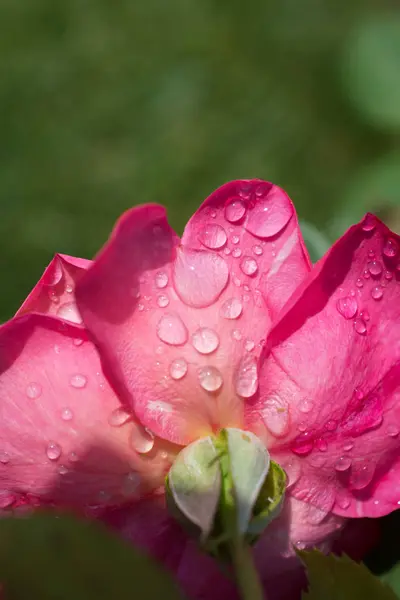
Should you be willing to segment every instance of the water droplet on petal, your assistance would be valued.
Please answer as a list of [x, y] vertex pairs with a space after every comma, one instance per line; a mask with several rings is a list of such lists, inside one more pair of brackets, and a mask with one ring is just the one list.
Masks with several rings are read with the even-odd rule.
[[358, 309], [357, 300], [352, 296], [346, 296], [338, 299], [337, 304], [337, 309], [340, 314], [346, 319], [352, 319], [356, 314]]
[[219, 342], [219, 338], [217, 333], [213, 330], [209, 328], [199, 328], [193, 335], [192, 338], [192, 343], [194, 347], [199, 353], [204, 354], [209, 354], [213, 352], [218, 348]]
[[247, 256], [242, 259], [240, 266], [243, 273], [249, 276], [253, 276], [257, 271], [258, 269], [258, 265], [255, 259]]
[[160, 294], [157, 299], [157, 303], [159, 307], [164, 308], [168, 306], [169, 305], [169, 301], [168, 296], [167, 296], [164, 294]]
[[46, 451], [47, 456], [50, 460], [55, 461], [59, 459], [61, 455], [62, 451], [61, 446], [55, 442], [49, 442], [47, 446]]
[[67, 284], [65, 288], [66, 293], [72, 294], [70, 293], [72, 293], [74, 288], [73, 287], [71, 284]]
[[274, 395], [267, 398], [264, 402], [261, 414], [264, 422], [269, 431], [276, 437], [284, 437], [287, 433], [289, 429], [290, 416], [288, 403], [277, 395]]
[[255, 345], [254, 341], [249, 339], [245, 341], [245, 350], [249, 352], [250, 352], [254, 349]]
[[304, 413], [308, 413], [312, 410], [313, 406], [313, 402], [311, 400], [305, 399], [304, 400], [300, 402], [299, 407], [300, 411]]
[[122, 493], [125, 497], [129, 497], [135, 495], [139, 489], [140, 483], [140, 477], [136, 472], [131, 472], [125, 476], [122, 486]]
[[249, 213], [244, 227], [252, 234], [261, 238], [268, 238], [276, 235], [286, 226], [293, 214], [293, 207], [289, 199], [284, 192], [275, 186], [271, 186], [265, 196], [258, 201]]
[[80, 389], [85, 387], [87, 383], [87, 377], [81, 374], [74, 374], [70, 379], [70, 385], [76, 389]]
[[377, 277], [381, 275], [383, 269], [381, 264], [379, 261], [373, 260], [375, 261], [370, 261], [367, 266], [369, 273], [375, 277]]
[[352, 463], [352, 461], [350, 457], [346, 456], [340, 456], [335, 463], [335, 469], [340, 472], [341, 472], [345, 471], [349, 469]]
[[26, 391], [26, 395], [31, 399], [35, 399], [39, 398], [42, 392], [42, 386], [38, 383], [32, 382], [27, 386]]
[[83, 321], [81, 316], [75, 303], [76, 302], [70, 302], [62, 305], [58, 308], [57, 312], [57, 316], [63, 319], [76, 324], [81, 324]]
[[186, 360], [183, 358], [177, 358], [171, 363], [169, 371], [172, 378], [176, 380], [179, 380], [183, 378], [186, 374], [188, 370], [188, 366]]
[[385, 278], [385, 279], [389, 281], [393, 279], [393, 273], [390, 271], [386, 270], [384, 274]]
[[215, 392], [220, 389], [223, 383], [223, 379], [221, 374], [219, 370], [212, 366], [207, 366], [199, 369], [198, 375], [201, 387], [205, 390], [209, 392]]
[[68, 470], [66, 466], [64, 465], [60, 465], [60, 467], [58, 469], [58, 473], [62, 476], [66, 475], [68, 472]]
[[242, 338], [242, 334], [240, 330], [238, 329], [236, 329], [232, 331], [232, 338], [236, 341], [240, 341]]
[[229, 278], [229, 268], [224, 258], [215, 252], [209, 252], [201, 250], [191, 250], [181, 247], [177, 252], [177, 256], [174, 266], [174, 286], [177, 293], [180, 298], [185, 304], [198, 308], [209, 306], [215, 302], [227, 285]]
[[231, 242], [235, 245], [239, 244], [240, 239], [238, 235], [232, 235], [231, 240]]
[[72, 462], [77, 462], [79, 461], [79, 457], [76, 452], [71, 452], [68, 457], [71, 463]]
[[237, 319], [241, 315], [243, 308], [241, 299], [232, 297], [234, 298], [230, 298], [223, 303], [220, 310], [221, 315], [225, 318], [230, 319]]
[[225, 231], [223, 227], [215, 223], [207, 224], [202, 231], [199, 237], [201, 243], [206, 247], [210, 249], [218, 249], [222, 248], [225, 244], [227, 240], [227, 236]]
[[384, 255], [389, 258], [392, 258], [397, 255], [398, 251], [398, 245], [396, 241], [392, 238], [388, 238], [384, 246], [383, 251]]
[[358, 288], [362, 288], [364, 284], [363, 283], [362, 279], [360, 278], [358, 278], [356, 282], [356, 285]]
[[331, 432], [336, 430], [338, 426], [338, 422], [336, 420], [332, 419], [329, 419], [325, 425], [325, 428], [326, 430]]
[[299, 461], [294, 457], [290, 459], [283, 459], [282, 466], [286, 473], [288, 477], [287, 490], [291, 487], [299, 480], [301, 473], [301, 465]]
[[117, 408], [111, 413], [108, 419], [109, 424], [113, 427], [119, 427], [123, 425], [131, 418], [131, 414], [121, 408]]
[[73, 416], [73, 414], [70, 408], [66, 407], [62, 410], [61, 415], [61, 417], [64, 421], [68, 421], [72, 420]]
[[6, 452], [0, 452], [0, 463], [1, 463], [5, 465], [9, 463], [10, 461], [10, 455]]
[[376, 219], [374, 215], [368, 214], [364, 217], [364, 219], [361, 225], [363, 230], [367, 232], [372, 231], [375, 229], [376, 225]]
[[383, 295], [383, 289], [379, 286], [374, 286], [371, 291], [371, 295], [374, 300], [378, 300], [382, 299]]
[[367, 463], [362, 465], [353, 465], [350, 478], [350, 489], [354, 490], [358, 490], [363, 489], [370, 483], [373, 477], [375, 469], [374, 465], [371, 463]]
[[151, 451], [154, 445], [154, 437], [151, 432], [140, 425], [136, 423], [132, 423], [132, 429], [130, 437], [131, 444], [134, 449], [140, 454], [146, 454]]
[[258, 256], [263, 254], [263, 250], [261, 246], [259, 245], [254, 245], [253, 248], [253, 253]]
[[356, 318], [354, 322], [354, 328], [356, 332], [362, 335], [366, 334], [367, 330], [366, 324], [364, 320], [361, 318]]
[[351, 498], [346, 492], [342, 491], [337, 493], [336, 498], [335, 500], [338, 505], [338, 506], [344, 510], [348, 508], [349, 507], [351, 503]]
[[163, 271], [159, 271], [155, 276], [155, 284], [157, 288], [161, 289], [165, 288], [168, 284], [169, 279], [167, 273]]
[[157, 334], [160, 340], [170, 345], [183, 345], [187, 341], [188, 335], [186, 327], [180, 317], [174, 314], [164, 314], [159, 321], [157, 327]]
[[232, 251], [232, 256], [235, 258], [239, 258], [242, 254], [242, 253], [241, 249], [236, 247]]
[[319, 438], [316, 442], [316, 448], [321, 452], [326, 452], [328, 448], [328, 446], [327, 441], [323, 438]]
[[350, 441], [344, 444], [343, 448], [345, 451], [349, 451], [353, 449], [354, 445], [354, 443]]
[[225, 247], [223, 251], [224, 251], [224, 254], [229, 255], [231, 252], [230, 248], [226, 247]]
[[304, 455], [308, 454], [313, 450], [314, 446], [314, 440], [311, 432], [306, 432], [299, 434], [293, 441], [291, 447], [292, 452], [299, 455]]
[[244, 398], [249, 398], [255, 394], [258, 388], [258, 371], [257, 360], [252, 356], [246, 355], [248, 356], [243, 357], [239, 364], [236, 375], [235, 387], [238, 395]]
[[245, 214], [246, 210], [246, 207], [243, 201], [238, 198], [229, 201], [225, 208], [225, 217], [230, 223], [235, 223], [241, 220]]
[[389, 424], [386, 430], [387, 434], [391, 437], [397, 437], [399, 434], [399, 429], [396, 425], [392, 424], [390, 426]]
[[85, 341], [81, 338], [75, 338], [73, 344], [77, 347], [81, 346], [84, 342]]

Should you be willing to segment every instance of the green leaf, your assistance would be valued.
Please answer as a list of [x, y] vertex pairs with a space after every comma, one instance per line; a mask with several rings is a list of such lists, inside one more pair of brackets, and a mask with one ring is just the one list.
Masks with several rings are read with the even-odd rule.
[[398, 11], [379, 16], [375, 15], [361, 22], [354, 31], [349, 41], [346, 51], [343, 56], [343, 65], [344, 83], [351, 101], [367, 120], [383, 128], [399, 130], [400, 126], [400, 80], [399, 76], [400, 56], [400, 19]]
[[303, 592], [302, 600], [398, 600], [392, 589], [373, 575], [364, 565], [355, 562], [345, 555], [338, 557], [332, 554], [326, 556], [316, 549], [309, 552], [299, 551], [298, 555], [306, 566], [309, 583], [309, 592]]
[[69, 516], [57, 516], [39, 513], [33, 516], [22, 518], [0, 518], [0, 581], [4, 584], [7, 600], [116, 600], [130, 597], [139, 600], [172, 600], [180, 597], [170, 576], [152, 561], [97, 523], [73, 518]]

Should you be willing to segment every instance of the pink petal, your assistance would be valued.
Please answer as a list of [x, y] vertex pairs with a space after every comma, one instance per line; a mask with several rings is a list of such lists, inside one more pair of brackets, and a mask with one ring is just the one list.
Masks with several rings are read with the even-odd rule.
[[38, 282], [16, 314], [18, 316], [30, 312], [38, 312], [44, 314], [54, 315], [65, 320], [78, 324], [82, 322], [80, 315], [75, 302], [75, 286], [80, 277], [91, 265], [91, 261], [66, 255], [56, 254]]
[[400, 428], [400, 305], [399, 238], [370, 214], [363, 222], [351, 228], [316, 266], [308, 279], [295, 293], [269, 336], [269, 353], [264, 362], [260, 382], [260, 400], [252, 405], [248, 416], [249, 422], [263, 420], [272, 456], [287, 469], [292, 485], [290, 493], [328, 512], [356, 517], [377, 517], [388, 513], [400, 505], [399, 467]]
[[172, 442], [185, 444], [222, 426], [242, 426], [244, 399], [256, 396], [258, 359], [273, 316], [278, 312], [310, 268], [291, 202], [284, 192], [271, 184], [256, 180], [230, 182], [210, 196], [188, 223], [181, 244], [167, 224], [164, 208], [153, 205], [134, 208], [121, 218], [109, 242], [77, 286], [78, 305], [85, 322], [114, 374], [115, 379], [126, 391], [126, 398], [143, 424], [158, 435]]
[[142, 496], [163, 483], [163, 477], [171, 462], [171, 449], [161, 442], [157, 443], [124, 412], [117, 397], [103, 376], [98, 355], [83, 329], [47, 316], [29, 314], [10, 321], [0, 328], [0, 509], [24, 502], [52, 502], [64, 506], [104, 506], [131, 501]]

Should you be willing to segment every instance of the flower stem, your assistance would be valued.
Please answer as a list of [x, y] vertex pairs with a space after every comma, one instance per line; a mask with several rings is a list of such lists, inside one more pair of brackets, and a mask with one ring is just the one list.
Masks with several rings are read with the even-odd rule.
[[263, 590], [257, 570], [254, 564], [252, 554], [250, 548], [240, 536], [235, 536], [231, 547], [232, 561], [234, 568], [236, 580], [241, 593], [242, 600], [267, 600], [266, 596]]

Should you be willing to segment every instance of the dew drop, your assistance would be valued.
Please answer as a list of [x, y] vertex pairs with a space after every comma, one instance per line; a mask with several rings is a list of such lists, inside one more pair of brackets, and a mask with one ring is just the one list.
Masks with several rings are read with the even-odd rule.
[[354, 445], [354, 443], [350, 441], [350, 442], [345, 443], [343, 447], [343, 448], [345, 451], [349, 451], [353, 449]]
[[383, 291], [381, 287], [379, 286], [374, 286], [371, 291], [371, 295], [374, 300], [378, 300], [382, 299], [383, 295]]
[[336, 498], [335, 500], [338, 506], [344, 510], [348, 508], [350, 506], [351, 502], [351, 498], [344, 492], [341, 492], [337, 493]]
[[48, 296], [51, 302], [55, 303], [53, 304], [57, 304], [60, 302], [60, 298], [57, 294], [55, 290], [51, 289], [49, 289], [48, 292]]
[[258, 388], [258, 377], [257, 360], [252, 356], [247, 355], [241, 360], [237, 369], [235, 384], [237, 394], [244, 398], [249, 398], [255, 394]]
[[338, 299], [337, 304], [337, 309], [340, 314], [346, 319], [352, 319], [356, 314], [358, 309], [357, 300], [352, 296], [346, 296]]
[[42, 392], [42, 386], [38, 383], [32, 382], [30, 383], [29, 383], [26, 389], [26, 393], [27, 397], [31, 399], [35, 399], [39, 398]]
[[78, 389], [84, 388], [87, 384], [87, 377], [81, 374], [74, 374], [70, 379], [70, 385], [75, 388]]
[[381, 275], [382, 273], [382, 266], [380, 262], [375, 260], [373, 260], [368, 263], [367, 267], [369, 272], [372, 276], [377, 277]]
[[223, 227], [215, 223], [212, 223], [205, 226], [199, 237], [201, 243], [206, 247], [210, 249], [218, 249], [222, 248], [225, 244], [227, 240], [227, 236], [225, 231]]
[[183, 358], [178, 358], [174, 360], [173, 360], [171, 364], [169, 369], [170, 375], [173, 379], [178, 380], [182, 379], [186, 374], [188, 370], [188, 366], [186, 360]]
[[81, 324], [83, 321], [75, 302], [70, 302], [62, 305], [58, 308], [57, 312], [57, 316], [67, 321], [77, 324]]
[[146, 454], [151, 451], [155, 443], [153, 434], [148, 430], [144, 428], [139, 424], [135, 423], [132, 423], [132, 429], [130, 437], [131, 444], [134, 449], [140, 454]]
[[241, 249], [236, 247], [232, 251], [232, 256], [235, 258], [239, 258], [242, 254], [242, 253]]
[[364, 231], [369, 232], [374, 230], [376, 226], [376, 219], [374, 215], [368, 214], [364, 217], [364, 219], [361, 226]]
[[0, 463], [4, 465], [8, 464], [10, 461], [10, 457], [9, 453], [5, 452], [0, 452]]
[[232, 223], [235, 223], [241, 220], [245, 214], [246, 210], [246, 207], [243, 201], [238, 198], [233, 198], [235, 199], [230, 200], [228, 204], [226, 205], [225, 210], [225, 216], [226, 220]]
[[258, 256], [263, 254], [263, 250], [261, 246], [259, 245], [254, 245], [253, 248], [253, 253]]
[[367, 309], [363, 309], [360, 313], [360, 318], [367, 322], [370, 320], [370, 316], [368, 311]]
[[205, 328], [200, 328], [193, 334], [192, 338], [192, 342], [193, 346], [199, 353], [204, 354], [209, 354], [213, 352], [218, 348], [219, 342], [219, 338], [217, 333], [212, 329], [204, 327]]
[[72, 420], [73, 416], [73, 414], [70, 408], [66, 407], [62, 410], [61, 415], [62, 420], [67, 421], [68, 421]]
[[58, 469], [58, 473], [62, 476], [68, 474], [68, 468], [64, 465], [60, 465], [60, 467]]
[[389, 281], [393, 279], [393, 273], [390, 271], [386, 270], [384, 274], [385, 278], [385, 279]]
[[299, 434], [293, 441], [291, 447], [292, 452], [299, 455], [304, 455], [308, 454], [313, 450], [314, 446], [314, 440], [311, 432], [306, 432]]
[[233, 235], [231, 238], [231, 242], [235, 245], [239, 244], [240, 239], [238, 235]]
[[338, 422], [336, 420], [332, 419], [329, 419], [325, 425], [325, 428], [326, 430], [331, 432], [336, 430], [338, 426]]
[[140, 483], [140, 479], [139, 475], [135, 472], [131, 472], [125, 476], [122, 486], [122, 493], [125, 497], [129, 497], [135, 495], [139, 489]]
[[307, 428], [307, 424], [303, 421], [302, 421], [298, 423], [298, 427], [297, 427], [300, 432], [305, 432]]
[[61, 446], [55, 442], [49, 442], [46, 449], [46, 454], [49, 459], [53, 461], [55, 461], [59, 459], [61, 455], [62, 451]]
[[255, 259], [247, 256], [242, 259], [240, 266], [243, 273], [249, 276], [254, 276], [258, 269], [258, 265]]
[[160, 340], [170, 345], [182, 345], [187, 341], [188, 335], [186, 327], [180, 317], [174, 314], [167, 314], [162, 316], [157, 325], [157, 334]]
[[293, 486], [299, 480], [301, 473], [301, 464], [297, 459], [293, 457], [288, 460], [285, 459], [282, 465], [288, 477], [287, 489]]
[[370, 483], [374, 474], [374, 467], [372, 463], [367, 463], [357, 468], [353, 467], [351, 474], [350, 481], [350, 488], [354, 490], [358, 490], [363, 489]]
[[397, 437], [399, 434], [399, 428], [395, 425], [391, 424], [390, 426], [389, 424], [386, 430], [388, 436], [389, 435], [391, 437]]
[[305, 399], [301, 402], [300, 401], [299, 407], [300, 411], [304, 413], [308, 413], [312, 410], [313, 406], [313, 402], [311, 400]]
[[220, 314], [225, 318], [230, 319], [237, 319], [242, 313], [243, 308], [241, 300], [238, 298], [232, 297], [234, 298], [230, 298], [223, 303], [220, 310]]
[[396, 256], [398, 252], [398, 245], [396, 241], [392, 238], [388, 238], [384, 246], [383, 251], [384, 255], [389, 258], [392, 258]]
[[269, 186], [268, 189], [253, 207], [248, 216], [245, 227], [249, 232], [255, 236], [262, 238], [268, 238], [276, 235], [286, 226], [293, 214], [293, 206], [285, 193], [276, 186]]
[[79, 461], [79, 457], [76, 452], [71, 452], [68, 457], [69, 461], [73, 463]]
[[73, 344], [77, 347], [81, 346], [84, 342], [85, 341], [81, 338], [75, 338]]
[[156, 273], [155, 278], [155, 284], [157, 288], [161, 289], [165, 288], [168, 284], [169, 279], [167, 273], [163, 271], [160, 271]]
[[366, 324], [364, 320], [361, 318], [356, 318], [354, 322], [354, 328], [357, 333], [362, 335], [366, 334], [367, 330]]
[[167, 296], [164, 294], [160, 294], [157, 299], [157, 303], [160, 308], [164, 308], [168, 306], [169, 305], [169, 301], [168, 296]]
[[255, 345], [254, 341], [250, 339], [247, 339], [245, 343], [245, 350], [248, 352], [250, 352], [254, 349]]
[[65, 288], [66, 293], [70, 294], [72, 293], [74, 288], [73, 287], [71, 284], [67, 284]]
[[221, 387], [223, 383], [223, 379], [221, 374], [219, 370], [212, 366], [207, 366], [200, 369], [198, 373], [198, 376], [201, 387], [205, 390], [209, 392], [214, 392], [218, 391]]
[[236, 341], [240, 341], [242, 338], [242, 334], [240, 330], [238, 329], [236, 329], [232, 331], [232, 338]]
[[119, 427], [125, 424], [131, 417], [131, 416], [128, 412], [121, 408], [118, 408], [111, 412], [111, 413], [108, 419], [108, 423], [113, 427]]
[[356, 282], [356, 285], [358, 288], [362, 288], [364, 284], [363, 283], [362, 279], [360, 278], [358, 278]]
[[346, 456], [340, 456], [335, 463], [335, 469], [340, 472], [341, 472], [345, 471], [349, 469], [352, 463], [352, 461], [350, 457]]
[[287, 433], [289, 429], [290, 420], [289, 407], [288, 403], [283, 399], [277, 395], [273, 395], [265, 400], [261, 414], [266, 427], [275, 437], [284, 437]]
[[327, 441], [323, 438], [319, 438], [316, 442], [316, 448], [321, 452], [326, 452], [328, 448], [328, 446]]
[[144, 306], [141, 302], [140, 304], [139, 302], [138, 307], [139, 312], [143, 312], [145, 307]]
[[227, 255], [231, 254], [231, 252], [230, 248], [226, 247], [225, 247], [223, 251], [225, 252], [223, 253]]

